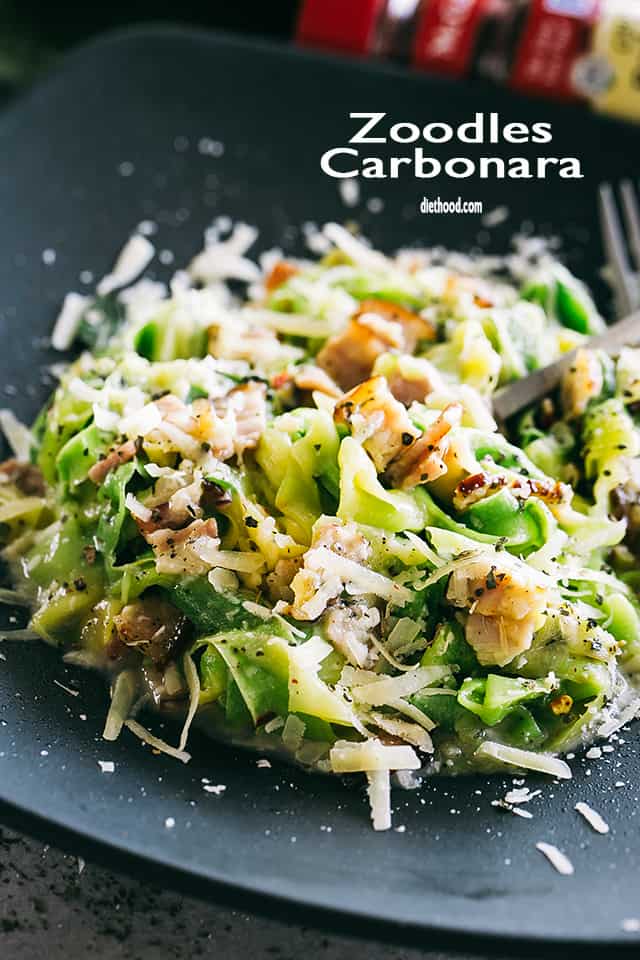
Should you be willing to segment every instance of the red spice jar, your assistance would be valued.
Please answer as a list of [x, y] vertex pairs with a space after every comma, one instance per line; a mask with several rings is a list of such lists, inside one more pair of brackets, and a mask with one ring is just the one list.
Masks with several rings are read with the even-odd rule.
[[328, 48], [358, 55], [368, 55], [405, 60], [418, 68], [455, 77], [481, 77], [526, 93], [566, 100], [586, 100], [600, 110], [640, 120], [640, 3], [636, 0], [305, 0], [298, 23], [297, 42], [303, 45]]

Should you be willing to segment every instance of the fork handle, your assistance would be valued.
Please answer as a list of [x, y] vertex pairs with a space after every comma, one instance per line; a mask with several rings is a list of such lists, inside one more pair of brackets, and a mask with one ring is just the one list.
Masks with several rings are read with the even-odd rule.
[[504, 421], [514, 414], [535, 403], [558, 386], [564, 373], [571, 365], [578, 349], [602, 349], [611, 354], [616, 354], [623, 346], [632, 346], [640, 343], [640, 310], [613, 324], [603, 333], [590, 338], [578, 347], [564, 355], [557, 361], [534, 372], [528, 376], [498, 391], [493, 398], [493, 415], [500, 421]]

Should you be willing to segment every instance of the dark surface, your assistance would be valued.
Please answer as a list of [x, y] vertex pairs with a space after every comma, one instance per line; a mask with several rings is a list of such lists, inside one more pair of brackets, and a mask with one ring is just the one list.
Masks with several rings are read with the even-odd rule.
[[4, 83], [8, 88], [29, 83], [65, 51], [108, 29], [119, 28], [148, 21], [170, 20], [180, 22], [183, 26], [231, 30], [286, 41], [292, 36], [299, 6], [298, 0], [278, 0], [268, 3], [263, 0], [237, 0], [233, 4], [226, 0], [112, 0], [108, 3], [80, 3], [76, 0], [58, 0], [54, 5], [48, 0], [0, 0], [0, 97]]
[[113, 0], [108, 4], [79, 4], [73, 0], [61, 0], [53, 6], [45, 0], [0, 0], [0, 12], [7, 23], [17, 29], [28, 24], [31, 31], [49, 45], [62, 48], [105, 29], [151, 20], [167, 19], [178, 20], [184, 25], [214, 27], [286, 38], [292, 31], [299, 4], [297, 0], [279, 0], [267, 3], [262, 0], [240, 0], [233, 4], [224, 0]]
[[[524, 942], [545, 937], [560, 941], [639, 943], [639, 934], [623, 932], [622, 922], [640, 914], [637, 880], [640, 850], [636, 819], [638, 767], [634, 731], [599, 761], [575, 760], [573, 783], [535, 783], [544, 793], [529, 806], [535, 818], [524, 821], [490, 807], [511, 779], [430, 781], [421, 792], [395, 794], [395, 826], [406, 830], [379, 835], [370, 830], [363, 790], [283, 768], [256, 769], [255, 759], [193, 737], [194, 760], [188, 767], [153, 754], [128, 735], [112, 746], [99, 738], [107, 700], [99, 678], [65, 669], [52, 649], [6, 643], [0, 671], [0, 796], [4, 820], [160, 881], [293, 919], [329, 917], [355, 931], [433, 946], [439, 936], [461, 943], [466, 934]], [[384, 198], [384, 214], [344, 210], [335, 183], [318, 171], [319, 153], [349, 137], [348, 110], [389, 109], [397, 119], [470, 119], [480, 105], [470, 93], [443, 83], [194, 34], [149, 31], [103, 41], [73, 56], [64, 68], [9, 113], [0, 127], [0, 313], [3, 342], [0, 378], [12, 406], [23, 416], [32, 416], [47, 391], [40, 367], [52, 358], [39, 348], [66, 290], [79, 287], [79, 271], [105, 272], [125, 237], [141, 219], [151, 217], [161, 225], [156, 247], [170, 249], [181, 264], [199, 247], [202, 228], [218, 213], [258, 223], [262, 246], [300, 247], [296, 223], [358, 217], [374, 241], [387, 249], [404, 241], [464, 245], [489, 239], [499, 247], [524, 219], [565, 235], [570, 260], [589, 278], [600, 260], [594, 221], [594, 188], [600, 178], [634, 170], [637, 134], [629, 129], [498, 96], [492, 104], [507, 119], [554, 119], [555, 141], [549, 155], [582, 155], [586, 177], [577, 182], [498, 181], [372, 181], [363, 196]], [[416, 207], [422, 194], [485, 199], [485, 209], [507, 203], [512, 218], [489, 238], [476, 217], [420, 217]], [[555, 843], [569, 854], [577, 870], [572, 878], [559, 877], [533, 847], [538, 839]], [[609, 837], [596, 836], [572, 809], [578, 799], [590, 801], [612, 825]], [[204, 156], [197, 147], [203, 136], [225, 143], [223, 157]], [[202, 777], [228, 787], [221, 797], [203, 792]], [[114, 760], [116, 773], [101, 774], [97, 760]], [[53, 683], [54, 678], [81, 691], [75, 698]], [[45, 249], [56, 251], [55, 264], [42, 263]], [[123, 160], [134, 164], [131, 176], [118, 173]]]
[[[429, 945], [428, 952], [330, 934], [301, 925], [293, 908], [287, 923], [193, 899], [164, 889], [146, 879], [145, 883], [114, 873], [9, 830], [0, 831], [0, 953], [6, 960], [66, 960], [90, 957], [94, 960], [191, 960], [222, 957], [227, 960], [298, 960], [302, 957], [329, 960], [446, 960]], [[480, 960], [466, 954], [458, 960]]]

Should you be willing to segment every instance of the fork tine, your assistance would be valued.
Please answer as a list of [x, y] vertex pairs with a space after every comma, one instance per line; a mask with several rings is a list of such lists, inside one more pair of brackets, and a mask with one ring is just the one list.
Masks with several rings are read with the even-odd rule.
[[623, 214], [629, 238], [629, 244], [635, 265], [636, 269], [640, 271], [640, 210], [633, 185], [630, 179], [625, 179], [620, 184], [620, 193], [622, 202]]
[[625, 249], [624, 235], [616, 207], [614, 195], [610, 184], [606, 183], [599, 187], [599, 203], [603, 240], [609, 264], [613, 272], [615, 289], [618, 295], [619, 305], [623, 313], [630, 312], [638, 305], [638, 297], [632, 281], [631, 270]]

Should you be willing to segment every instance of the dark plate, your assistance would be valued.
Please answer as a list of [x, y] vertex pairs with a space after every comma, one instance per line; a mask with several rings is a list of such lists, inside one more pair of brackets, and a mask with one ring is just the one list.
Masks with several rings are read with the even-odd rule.
[[[159, 221], [158, 249], [170, 249], [181, 264], [199, 248], [202, 228], [218, 213], [255, 223], [261, 228], [261, 246], [300, 247], [296, 224], [357, 215], [376, 243], [388, 249], [404, 241], [472, 245], [482, 227], [477, 216], [421, 217], [416, 210], [422, 194], [485, 200], [485, 209], [507, 204], [512, 218], [491, 236], [498, 247], [524, 218], [565, 236], [567, 253], [585, 276], [592, 276], [601, 258], [595, 227], [595, 186], [600, 179], [634, 172], [638, 132], [553, 106], [466, 90], [391, 69], [383, 70], [207, 35], [160, 29], [113, 36], [75, 53], [56, 74], [4, 117], [0, 126], [0, 316], [2, 320], [1, 384], [11, 405], [23, 416], [32, 416], [48, 390], [41, 367], [52, 358], [37, 345], [49, 329], [64, 292], [79, 287], [79, 271], [105, 272], [126, 235], [145, 217]], [[511, 778], [432, 780], [419, 792], [395, 794], [395, 823], [403, 832], [373, 833], [362, 789], [282, 768], [256, 769], [255, 758], [194, 737], [194, 760], [188, 767], [153, 754], [127, 734], [114, 746], [99, 739], [107, 699], [100, 678], [65, 669], [52, 649], [6, 643], [0, 673], [0, 797], [4, 819], [153, 878], [297, 920], [330, 919], [355, 932], [413, 941], [426, 947], [445, 936], [468, 945], [471, 934], [514, 949], [554, 941], [565, 945], [639, 944], [638, 934], [623, 932], [623, 920], [640, 915], [636, 730], [612, 753], [595, 762], [577, 758], [573, 783], [535, 783], [543, 792], [530, 806], [534, 819], [523, 820], [490, 807], [490, 801], [502, 795]], [[335, 182], [319, 174], [318, 157], [326, 148], [344, 143], [351, 133], [348, 110], [389, 110], [395, 120], [467, 120], [480, 109], [496, 109], [505, 120], [553, 120], [554, 144], [536, 148], [552, 156], [580, 155], [586, 176], [580, 181], [494, 180], [370, 181], [363, 194], [384, 199], [384, 213], [344, 209]], [[538, 839], [555, 843], [572, 857], [575, 876], [558, 876], [533, 846]], [[596, 836], [572, 809], [578, 799], [590, 801], [612, 825], [609, 837]], [[228, 788], [221, 797], [203, 792], [202, 777]], [[223, 156], [210, 156], [205, 137], [224, 144]], [[114, 760], [115, 774], [101, 774], [97, 760]], [[494, 147], [469, 147], [464, 153], [492, 155]], [[54, 678], [81, 691], [75, 698], [54, 683]], [[524, 145], [509, 151], [532, 157], [535, 149]], [[55, 263], [44, 264], [42, 251], [55, 250]]]

